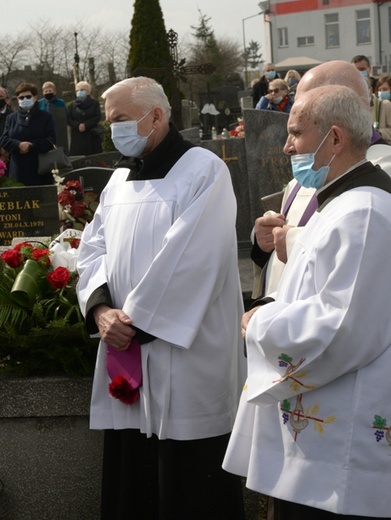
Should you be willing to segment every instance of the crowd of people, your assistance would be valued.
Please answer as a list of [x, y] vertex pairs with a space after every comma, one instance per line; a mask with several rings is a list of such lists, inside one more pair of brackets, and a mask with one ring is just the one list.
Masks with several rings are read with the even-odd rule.
[[[373, 82], [368, 58], [359, 55], [350, 61], [331, 61], [310, 69], [302, 77], [293, 69], [280, 79], [273, 64], [266, 64], [262, 78], [254, 85], [254, 107], [288, 113], [285, 152], [290, 158], [294, 178], [285, 189], [281, 209], [256, 218], [251, 256], [259, 271], [252, 309], [244, 313], [238, 268], [236, 229], [236, 202], [228, 166], [216, 154], [186, 141], [170, 119], [172, 109], [161, 85], [151, 78], [135, 77], [118, 82], [104, 92], [105, 112], [115, 147], [127, 160], [115, 170], [103, 192], [93, 219], [83, 232], [78, 255], [78, 299], [88, 332], [100, 336], [91, 400], [90, 427], [104, 431], [101, 520], [144, 518], [151, 520], [245, 520], [241, 478], [250, 489], [270, 497], [268, 520], [371, 520], [391, 518], [389, 491], [391, 435], [389, 397], [389, 367], [391, 363], [391, 324], [387, 311], [391, 280], [384, 272], [391, 235], [391, 151], [382, 117], [390, 104], [390, 76], [384, 76]], [[54, 85], [46, 84], [41, 109], [34, 84], [21, 84], [17, 89], [18, 111], [7, 115], [0, 144], [9, 155], [11, 168], [28, 171], [21, 161], [34, 157], [56, 138], [50, 107], [59, 102]], [[86, 82], [76, 85], [76, 99], [68, 108], [68, 120], [75, 143], [71, 150], [78, 154], [81, 144], [95, 150], [94, 128], [99, 124], [98, 107]], [[7, 111], [9, 96], [4, 89], [0, 90], [0, 106]]]
[[104, 128], [99, 124], [102, 118], [99, 101], [91, 97], [91, 86], [86, 82], [82, 81], [76, 84], [75, 91], [76, 99], [67, 106], [64, 100], [57, 96], [56, 85], [49, 80], [42, 85], [42, 97], [38, 99], [38, 89], [35, 84], [27, 83], [22, 83], [17, 86], [14, 93], [14, 98], [19, 106], [13, 111], [11, 97], [5, 88], [0, 88], [0, 157], [6, 166], [6, 173], [8, 177], [27, 186], [53, 184], [54, 180], [51, 173], [39, 175], [39, 155], [50, 151], [57, 144], [59, 129], [59, 124], [56, 111], [63, 111], [63, 120], [68, 126], [70, 130], [70, 141], [69, 156], [81, 156], [94, 154], [102, 152], [101, 137]]
[[[253, 105], [255, 109], [280, 111], [289, 114], [295, 99], [296, 91], [302, 76], [295, 70], [289, 70], [283, 79], [279, 77], [274, 64], [270, 63], [266, 63], [263, 68], [263, 75], [252, 82], [252, 89]], [[351, 62], [365, 79], [368, 86], [368, 96], [370, 99], [370, 108], [374, 127], [377, 131], [388, 144], [391, 144], [391, 75], [387, 73], [380, 75], [378, 78], [372, 77], [370, 61], [365, 55], [357, 55], [352, 58]]]

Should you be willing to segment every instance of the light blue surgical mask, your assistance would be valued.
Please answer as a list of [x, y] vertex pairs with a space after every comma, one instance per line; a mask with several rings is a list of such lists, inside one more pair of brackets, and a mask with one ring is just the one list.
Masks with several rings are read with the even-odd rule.
[[81, 90], [77, 91], [76, 95], [77, 99], [81, 99], [81, 100], [86, 98], [87, 96], [87, 92], [84, 90]]
[[332, 129], [330, 129], [314, 153], [291, 155], [291, 162], [293, 175], [300, 185], [306, 188], [313, 188], [318, 189], [324, 185], [330, 169], [329, 167], [335, 156], [332, 157], [328, 165], [320, 167], [316, 172], [313, 169], [316, 154], [319, 150], [329, 135]]
[[130, 121], [116, 122], [111, 124], [111, 137], [115, 147], [121, 154], [127, 157], [140, 157], [145, 148], [149, 137], [155, 129], [153, 128], [147, 136], [139, 136], [137, 124], [144, 119], [152, 110], [151, 108], [143, 117], [136, 121], [134, 120]]
[[361, 75], [365, 78], [368, 78], [369, 77], [367, 71], [365, 70], [363, 71], [359, 71]]
[[390, 100], [391, 98], [391, 92], [389, 91], [382, 91], [378, 92], [378, 98], [382, 100]]
[[274, 70], [272, 71], [268, 71], [266, 72], [266, 76], [269, 81], [274, 79], [276, 76], [276, 71]]
[[284, 96], [279, 96], [279, 97], [273, 100], [272, 103], [274, 104], [278, 104], [282, 101], [283, 97]]
[[18, 100], [18, 104], [21, 109], [25, 110], [29, 110], [34, 106], [35, 102], [34, 98], [29, 99], [27, 98], [23, 98], [25, 99]]

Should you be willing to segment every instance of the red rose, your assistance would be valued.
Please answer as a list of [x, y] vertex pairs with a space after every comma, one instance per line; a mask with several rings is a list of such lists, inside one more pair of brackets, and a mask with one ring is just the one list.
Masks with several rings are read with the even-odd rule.
[[75, 200], [75, 196], [69, 192], [65, 190], [63, 190], [58, 196], [58, 202], [63, 206], [72, 205]]
[[47, 249], [33, 249], [32, 254], [32, 259], [38, 262], [41, 260], [43, 265], [50, 265], [50, 257], [49, 259], [50, 250], [46, 248]]
[[68, 190], [73, 190], [78, 192], [82, 192], [82, 187], [79, 181], [77, 180], [69, 180], [65, 185], [65, 189]]
[[22, 262], [22, 257], [20, 253], [15, 249], [11, 249], [13, 250], [8, 250], [3, 252], [1, 255], [1, 259], [7, 264], [11, 267], [15, 268], [20, 266]]
[[134, 389], [128, 380], [122, 375], [118, 375], [113, 379], [109, 385], [109, 394], [124, 403], [130, 405], [134, 404], [139, 398], [140, 394], [138, 388]]
[[57, 267], [56, 269], [47, 275], [47, 279], [52, 286], [52, 287], [56, 289], [60, 289], [66, 286], [70, 278], [70, 274], [68, 270], [64, 267]]
[[28, 248], [32, 249], [33, 248], [32, 244], [25, 242], [20, 242], [19, 244], [15, 245], [14, 250], [18, 251], [18, 252], [23, 248]]
[[70, 240], [70, 244], [71, 248], [77, 249], [78, 248], [80, 243], [80, 239], [76, 238], [74, 238]]
[[71, 213], [75, 218], [80, 217], [84, 215], [86, 210], [86, 206], [83, 201], [79, 200], [77, 200], [72, 204], [71, 209]]

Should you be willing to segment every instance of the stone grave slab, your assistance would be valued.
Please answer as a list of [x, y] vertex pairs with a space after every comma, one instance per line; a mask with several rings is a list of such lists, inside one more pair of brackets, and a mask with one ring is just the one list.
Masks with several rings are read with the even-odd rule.
[[248, 184], [245, 138], [232, 138], [230, 139], [222, 139], [202, 141], [202, 146], [213, 152], [226, 163], [231, 175], [231, 178], [237, 202], [237, 217], [236, 226], [239, 249], [248, 248], [250, 241], [250, 236], [253, 225], [250, 210], [250, 198]]
[[76, 169], [88, 167], [114, 168], [116, 164], [122, 156], [119, 151], [114, 151], [110, 152], [107, 152], [80, 157], [72, 159], [71, 156], [72, 168]]
[[283, 153], [283, 147], [286, 141], [288, 114], [265, 110], [248, 109], [243, 111], [249, 188], [252, 223], [264, 213], [260, 198], [282, 190], [292, 178], [291, 164], [289, 156]]
[[59, 234], [60, 230], [59, 214], [57, 198], [57, 190], [56, 186], [39, 186], [35, 187], [18, 187], [0, 188], [0, 246], [11, 246], [13, 238], [34, 237], [51, 236]]
[[106, 185], [112, 174], [114, 170], [113, 168], [89, 167], [74, 169], [63, 176], [63, 185], [69, 180], [79, 180], [82, 186], [84, 191], [91, 191], [95, 193], [99, 196]]

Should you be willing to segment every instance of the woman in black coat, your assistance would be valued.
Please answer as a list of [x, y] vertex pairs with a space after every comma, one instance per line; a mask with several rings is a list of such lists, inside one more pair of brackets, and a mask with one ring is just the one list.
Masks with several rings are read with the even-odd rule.
[[54, 184], [53, 174], [38, 175], [38, 154], [47, 152], [52, 149], [56, 139], [55, 121], [51, 113], [40, 110], [37, 100], [38, 89], [34, 84], [22, 83], [15, 90], [19, 107], [18, 111], [9, 114], [6, 120], [3, 134], [0, 139], [0, 148], [4, 148], [10, 155], [8, 173], [9, 177], [28, 186]]
[[81, 155], [90, 155], [102, 152], [101, 137], [96, 129], [101, 121], [101, 114], [99, 102], [90, 96], [91, 90], [91, 86], [86, 81], [82, 81], [76, 84], [76, 100], [69, 104], [67, 118], [68, 124], [71, 128], [71, 137], [70, 156]]

